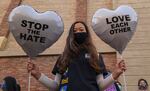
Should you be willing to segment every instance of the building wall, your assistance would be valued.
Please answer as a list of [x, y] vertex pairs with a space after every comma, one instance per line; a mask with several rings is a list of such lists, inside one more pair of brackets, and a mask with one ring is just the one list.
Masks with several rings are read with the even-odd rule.
[[[19, 83], [21, 87], [21, 91], [27, 91], [28, 87], [28, 77], [29, 75], [27, 71], [27, 62], [29, 58], [27, 57], [19, 56], [21, 57], [1, 57], [0, 60], [0, 65], [1, 63], [0, 70], [0, 83], [1, 83], [4, 77], [8, 76], [12, 76], [16, 78], [18, 83]], [[54, 79], [54, 75], [51, 72], [56, 61], [58, 57], [58, 55], [48, 55], [46, 56], [42, 56], [38, 57], [34, 60], [33, 61], [39, 68], [41, 72], [48, 76], [49, 77], [53, 79]], [[116, 54], [114, 53], [103, 53], [102, 55], [107, 68], [108, 69], [112, 71], [113, 70], [116, 63]], [[45, 86], [40, 83], [34, 78], [32, 76], [31, 81], [31, 91], [49, 91]]]
[[92, 19], [93, 16], [96, 11], [97, 10], [101, 8], [106, 8], [111, 9], [112, 7], [112, 0], [99, 0], [101, 1], [95, 0], [87, 0], [88, 4], [87, 2], [87, 17], [88, 25], [91, 31], [92, 37], [98, 51], [103, 52], [108, 52], [113, 51], [115, 50], [110, 47], [100, 39], [99, 39], [92, 29], [91, 27]]
[[113, 0], [113, 7], [114, 9], [118, 7], [120, 5], [124, 4], [132, 6], [136, 11], [138, 15], [138, 19], [137, 32], [136, 30], [135, 34], [130, 42], [127, 47], [124, 53], [123, 52], [123, 57], [126, 61], [127, 67], [126, 77], [127, 79], [128, 89], [130, 91], [136, 91], [137, 89], [137, 85], [138, 79], [143, 78], [147, 80], [150, 85], [150, 45], [150, 30], [149, 32], [150, 24], [150, 0]]
[[[86, 4], [84, 4], [85, 6], [80, 5], [80, 3], [79, 1], [77, 6], [76, 2], [77, 3], [75, 0], [65, 0], [65, 2], [61, 0], [59, 0], [43, 2], [43, 0], [23, 0], [22, 4], [26, 4], [30, 5], [34, 8], [42, 12], [46, 11], [47, 10], [54, 10], [61, 15], [64, 21], [65, 27], [64, 33], [63, 34], [57, 43], [55, 44], [50, 48], [46, 50], [43, 54], [48, 56], [43, 56], [37, 57], [35, 63], [40, 67], [40, 71], [52, 78], [54, 78], [54, 75], [51, 74], [52, 69], [56, 61], [58, 56], [57, 55], [53, 56], [52, 55], [56, 54], [60, 54], [63, 50], [65, 44], [66, 36], [68, 35], [68, 31], [72, 23], [76, 20], [85, 20], [84, 15], [84, 14], [88, 13], [86, 11], [81, 13], [80, 10], [78, 9], [82, 8], [86, 8]], [[21, 86], [22, 91], [27, 91], [28, 83], [28, 73], [26, 68], [28, 57], [26, 57], [24, 52], [23, 52], [21, 48], [16, 42], [14, 38], [10, 32], [8, 39], [8, 41], [4, 50], [0, 51], [0, 64], [2, 64], [0, 67], [0, 83], [4, 77], [10, 75], [16, 77], [16, 78]], [[116, 54], [114, 53], [108, 52], [110, 53], [104, 53], [103, 56], [106, 64], [107, 64], [106, 66], [109, 70], [113, 70], [114, 66], [116, 63]], [[48, 91], [48, 89], [46, 88], [41, 84], [33, 78], [31, 78], [31, 91]], [[80, 6], [80, 8], [76, 8], [79, 4]], [[78, 11], [76, 14], [76, 10], [78, 10]], [[81, 15], [81, 17], [80, 18], [80, 13]]]
[[0, 4], [0, 24], [2, 20], [4, 15], [5, 15], [7, 9], [11, 0], [2, 0]]
[[[60, 54], [62, 52], [65, 45], [66, 38], [68, 34], [68, 31], [71, 25], [75, 20], [76, 1], [77, 0], [65, 0], [65, 2], [62, 0], [48, 0], [44, 2], [42, 1], [44, 0], [23, 0], [22, 4], [24, 4], [31, 5], [32, 7], [40, 12], [45, 12], [43, 11], [51, 10], [55, 11], [62, 17], [64, 24], [64, 32], [59, 40], [51, 47], [46, 50], [43, 54]], [[0, 51], [0, 56], [7, 56], [5, 55], [10, 56], [8, 55], [12, 56], [15, 55], [13, 56], [20, 55], [25, 55], [25, 54], [18, 44], [16, 42], [14, 38], [10, 32], [9, 38], [8, 36], [8, 41], [5, 48], [1, 53]], [[12, 47], [13, 45], [13, 49]]]
[[[9, 58], [5, 57], [7, 58], [1, 58], [0, 61], [1, 66], [0, 67], [0, 82], [2, 82], [2, 79], [7, 76], [12, 76], [16, 78], [18, 83], [19, 83], [21, 87], [21, 91], [27, 91], [28, 87], [28, 79], [29, 75], [27, 71], [27, 62], [29, 58], [27, 57], [13, 57]], [[54, 77], [51, 73], [51, 71], [56, 61], [57, 57], [58, 56], [43, 56], [41, 57], [37, 57], [35, 61], [32, 61], [38, 66], [39, 66], [40, 71], [46, 75], [52, 78], [54, 78]], [[32, 76], [31, 81], [31, 91], [48, 91], [48, 89], [41, 84], [34, 78]]]

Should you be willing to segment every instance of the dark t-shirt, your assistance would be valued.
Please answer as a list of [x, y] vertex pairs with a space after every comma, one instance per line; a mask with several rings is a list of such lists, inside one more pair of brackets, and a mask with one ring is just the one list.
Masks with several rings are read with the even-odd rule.
[[[97, 84], [96, 79], [96, 77], [99, 73], [98, 73], [90, 66], [89, 61], [89, 55], [84, 51], [82, 51], [79, 55], [78, 57], [72, 59], [71, 63], [69, 64], [68, 68], [64, 74], [62, 76], [59, 88], [59, 91], [100, 91]], [[52, 72], [54, 74], [59, 73], [58, 69], [56, 65], [57, 65], [57, 61]], [[102, 58], [100, 55], [100, 60], [98, 61], [103, 63], [100, 63], [101, 68], [105, 68], [105, 66], [103, 62]], [[101, 73], [103, 72], [99, 72]]]

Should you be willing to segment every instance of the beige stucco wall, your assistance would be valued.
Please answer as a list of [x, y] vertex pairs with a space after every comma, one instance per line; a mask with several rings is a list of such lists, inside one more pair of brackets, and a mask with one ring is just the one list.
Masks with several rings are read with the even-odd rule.
[[7, 9], [11, 0], [0, 0], [1, 4], [0, 2], [0, 24], [2, 20], [4, 15], [5, 15]]
[[113, 0], [113, 7], [114, 9], [120, 5], [124, 4], [132, 6], [136, 11], [138, 15], [138, 21], [137, 32], [136, 30], [135, 34], [127, 47], [124, 53], [123, 54], [123, 58], [126, 60], [127, 68], [128, 69], [126, 73], [127, 82], [128, 86], [128, 90], [131, 91], [136, 91], [137, 89], [137, 83], [138, 79], [143, 78], [147, 80], [150, 85], [150, 30], [149, 32], [150, 24], [150, 0]]

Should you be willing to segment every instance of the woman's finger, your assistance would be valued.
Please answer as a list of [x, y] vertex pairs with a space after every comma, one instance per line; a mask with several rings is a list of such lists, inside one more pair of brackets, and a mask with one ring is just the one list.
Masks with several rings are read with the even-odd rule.
[[125, 64], [120, 64], [120, 67], [126, 67]]
[[35, 66], [33, 65], [36, 65], [31, 62], [28, 62], [27, 67], [28, 72], [29, 71], [33, 70]]
[[126, 67], [121, 67], [121, 69], [122, 71], [126, 71]]
[[120, 63], [118, 64], [122, 64], [125, 63], [124, 60], [122, 60], [118, 62]]
[[119, 67], [123, 67], [121, 66], [125, 67], [125, 63], [123, 59], [122, 61], [119, 62]]

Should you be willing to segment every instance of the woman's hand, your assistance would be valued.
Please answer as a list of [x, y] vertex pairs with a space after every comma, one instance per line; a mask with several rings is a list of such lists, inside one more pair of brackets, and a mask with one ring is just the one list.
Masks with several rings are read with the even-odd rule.
[[117, 64], [114, 71], [113, 70], [112, 75], [115, 81], [125, 70], [126, 72], [126, 66], [124, 60], [120, 60], [122, 61], [118, 61], [120, 62], [118, 63]]
[[29, 60], [27, 65], [27, 69], [29, 73], [30, 72], [32, 73], [30, 74], [38, 80], [41, 76], [41, 74], [39, 70], [39, 66], [38, 68], [37, 65], [36, 65], [32, 62]]

